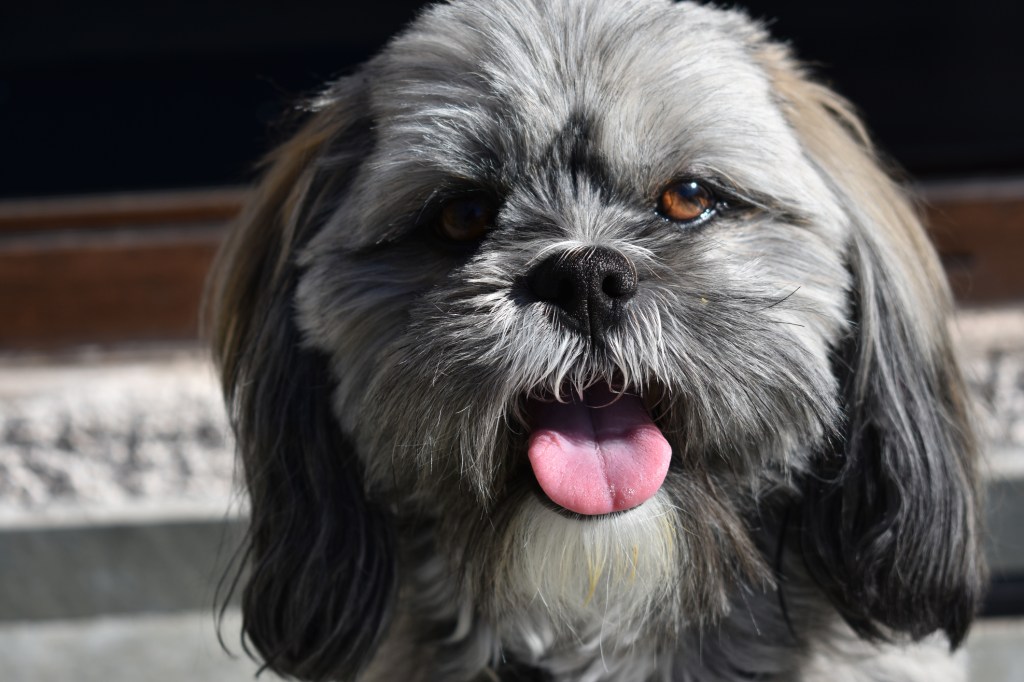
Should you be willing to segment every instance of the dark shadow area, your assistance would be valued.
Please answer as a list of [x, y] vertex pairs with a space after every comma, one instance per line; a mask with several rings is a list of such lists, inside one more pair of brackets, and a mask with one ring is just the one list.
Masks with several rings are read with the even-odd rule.
[[1012, 617], [1024, 614], [1024, 574], [999, 576], [992, 580], [981, 609], [981, 615], [985, 617]]
[[[415, 0], [355, 3], [308, 0], [283, 7], [263, 0], [248, 3], [187, 0], [169, 6], [118, 1], [96, 4], [57, 0], [5, 3], [0, 13], [0, 197], [231, 184], [246, 181], [259, 155], [284, 135], [277, 121], [296, 99], [368, 58], [424, 4]], [[857, 104], [881, 143], [904, 167], [919, 177], [1013, 174], [1024, 170], [1024, 88], [1018, 87], [1024, 66], [1024, 43], [1018, 32], [1024, 21], [1024, 4], [1013, 0], [983, 0], [967, 6], [948, 1], [899, 3], [866, 0], [856, 3], [823, 3], [812, 0], [750, 0], [744, 4], [754, 16], [771, 17], [771, 32], [793, 43], [801, 57], [813, 63], [824, 78]]]

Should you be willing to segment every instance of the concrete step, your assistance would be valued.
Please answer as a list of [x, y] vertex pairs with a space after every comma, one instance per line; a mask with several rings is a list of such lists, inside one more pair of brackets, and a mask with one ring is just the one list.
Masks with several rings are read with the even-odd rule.
[[85, 618], [106, 615], [212, 610], [217, 586], [242, 538], [245, 525], [244, 519], [221, 516], [190, 516], [139, 517], [57, 525], [39, 524], [0, 528], [0, 622]]
[[[236, 637], [240, 627], [240, 616], [237, 611], [229, 612], [223, 624], [225, 641], [234, 653], [225, 652], [218, 642], [212, 612], [207, 611], [173, 614], [140, 614], [129, 617], [112, 616], [82, 620], [65, 620], [0, 624], [0, 677], [7, 682], [180, 682], [251, 682], [259, 667], [243, 653]], [[280, 678], [266, 673], [259, 678], [271, 682]]]
[[[239, 642], [240, 618], [236, 609], [229, 609], [221, 632], [234, 658], [219, 647], [214, 626], [214, 589], [244, 530], [244, 517], [209, 514], [166, 514], [135, 514], [129, 518], [95, 515], [75, 523], [52, 514], [47, 522], [23, 523], [0, 529], [0, 679], [6, 682], [110, 682], [146, 680], [150, 682], [232, 682], [252, 679], [258, 666], [245, 656]], [[989, 619], [978, 622], [968, 642], [972, 682], [1024, 682], [1024, 619]], [[1024, 479], [1004, 479], [993, 485], [990, 527], [995, 531], [988, 551], [1000, 575], [1024, 575], [1024, 552], [1017, 541], [1020, 519], [1024, 518]], [[276, 680], [266, 674], [259, 679]]]
[[[218, 642], [213, 617], [210, 612], [136, 616], [3, 624], [0, 628], [0, 666], [5, 682], [206, 682], [250, 682], [259, 667], [243, 653], [237, 638], [241, 619], [237, 611], [228, 611], [222, 626], [223, 637], [230, 652], [224, 651]], [[984, 620], [973, 629], [967, 644], [970, 682], [1024, 682], [1024, 667], [1021, 663], [1021, 653], [1024, 649], [1024, 620]], [[259, 679], [273, 682], [281, 678], [264, 672]]]
[[[0, 526], [0, 622], [94, 617], [99, 615], [200, 610], [212, 607], [216, 586], [245, 532], [245, 517], [194, 506], [174, 511], [167, 509], [86, 515], [76, 520], [56, 514]], [[1024, 534], [1020, 531], [1024, 512], [1024, 477], [1008, 473], [989, 482], [987, 552], [996, 584], [986, 610], [998, 615], [1024, 614]]]

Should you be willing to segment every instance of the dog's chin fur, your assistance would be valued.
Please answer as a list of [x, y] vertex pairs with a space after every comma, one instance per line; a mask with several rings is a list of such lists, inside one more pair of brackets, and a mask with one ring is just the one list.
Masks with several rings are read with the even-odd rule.
[[659, 620], [654, 615], [663, 604], [675, 601], [675, 586], [679, 584], [676, 517], [668, 503], [656, 496], [631, 511], [592, 519], [580, 519], [555, 510], [536, 495], [527, 495], [513, 516], [504, 533], [504, 544], [491, 556], [480, 557], [481, 564], [489, 567], [491, 589], [481, 595], [481, 606], [486, 615], [501, 628], [501, 616], [510, 608], [520, 612], [539, 607], [555, 627], [571, 631], [597, 621], [625, 631], [646, 631]]
[[[969, 407], [947, 329], [949, 294], [936, 258], [906, 197], [881, 169], [861, 126], [842, 99], [810, 80], [788, 52], [740, 12], [655, 0], [458, 0], [431, 8], [355, 74], [333, 83], [309, 103], [307, 121], [269, 160], [265, 176], [218, 258], [209, 292], [210, 325], [253, 509], [243, 596], [245, 634], [268, 668], [305, 679], [444, 680], [956, 680], [961, 673], [946, 649], [965, 637], [984, 578], [978, 547], [975, 445]], [[637, 395], [673, 452], [664, 482], [654, 496], [631, 509], [586, 518], [558, 507], [546, 497], [527, 459], [531, 401], [564, 399], [595, 386]], [[598, 252], [623, 264], [636, 287], [606, 318], [574, 319], [536, 285], [537, 272], [554, 258], [589, 264]], [[464, 196], [483, 197], [493, 209], [486, 232], [457, 245], [440, 239], [436, 227], [445, 206]], [[680, 180], [701, 182], [719, 203], [701, 219], [672, 221], [659, 213], [659, 194]]]

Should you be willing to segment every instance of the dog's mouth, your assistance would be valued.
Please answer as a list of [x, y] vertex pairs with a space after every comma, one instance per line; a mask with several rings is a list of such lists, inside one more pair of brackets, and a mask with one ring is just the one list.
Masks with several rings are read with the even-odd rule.
[[657, 493], [665, 479], [671, 458], [671, 447], [652, 417], [641, 396], [627, 392], [614, 392], [605, 382], [568, 396], [527, 399], [527, 413], [530, 429], [528, 455], [535, 478], [546, 496], [559, 507], [583, 515], [600, 515], [623, 511], [639, 506]]

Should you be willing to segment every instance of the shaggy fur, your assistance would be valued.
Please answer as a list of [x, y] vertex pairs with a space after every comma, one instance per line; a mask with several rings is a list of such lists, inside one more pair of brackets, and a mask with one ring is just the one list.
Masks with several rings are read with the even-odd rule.
[[[271, 157], [264, 179], [220, 255], [211, 288], [212, 333], [252, 506], [243, 597], [245, 634], [269, 669], [309, 680], [824, 681], [962, 680], [956, 648], [968, 631], [984, 576], [978, 549], [975, 443], [964, 389], [946, 327], [950, 303], [941, 268], [907, 200], [881, 169], [861, 126], [842, 99], [809, 79], [787, 51], [740, 12], [655, 0], [457, 0], [428, 9], [375, 58], [313, 99], [305, 125]], [[630, 511], [582, 519], [546, 501], [526, 461], [528, 397], [566, 395], [601, 382], [642, 396], [673, 451], [667, 479], [652, 499]], [[600, 252], [629, 263], [637, 290], [601, 338], [573, 328], [528, 283], [539, 262]], [[439, 205], [468, 191], [490, 197], [497, 209], [486, 235], [466, 248], [450, 248], [432, 232]], [[710, 219], [680, 225], [655, 211], [660, 191], [678, 178], [697, 179], [720, 200]]]

